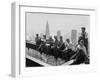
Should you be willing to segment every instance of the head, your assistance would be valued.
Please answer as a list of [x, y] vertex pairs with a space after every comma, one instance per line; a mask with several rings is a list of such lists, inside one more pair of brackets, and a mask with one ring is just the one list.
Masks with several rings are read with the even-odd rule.
[[46, 39], [46, 35], [43, 35], [43, 38]]
[[61, 37], [60, 35], [60, 41], [64, 40], [63, 39], [62, 35]]
[[81, 39], [79, 43], [82, 47], [84, 45], [84, 41], [82, 40]]
[[81, 29], [83, 34], [85, 31], [85, 27], [82, 27]]
[[70, 39], [66, 39], [67, 42], [70, 43]]
[[36, 34], [36, 37], [39, 37], [39, 34]]

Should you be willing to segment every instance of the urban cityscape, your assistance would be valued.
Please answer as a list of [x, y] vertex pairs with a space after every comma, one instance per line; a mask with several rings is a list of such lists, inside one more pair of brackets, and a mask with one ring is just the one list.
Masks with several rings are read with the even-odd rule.
[[[70, 24], [75, 25], [77, 22], [77, 24], [79, 23], [81, 24], [88, 25], [86, 26], [77, 25], [79, 26], [76, 28], [72, 27], [68, 27], [67, 26], [63, 24], [61, 24], [65, 26], [65, 29], [64, 27], [52, 27], [50, 20], [46, 20], [45, 23], [43, 30], [41, 27], [37, 27], [31, 26], [36, 23], [31, 22], [33, 21], [32, 14], [28, 20], [27, 19], [26, 36], [26, 54], [26, 67], [31, 67], [48, 66], [56, 66], [73, 65], [80, 65], [85, 64], [85, 65], [90, 63], [89, 42], [89, 32], [88, 27], [89, 25], [84, 22], [83, 21], [87, 20], [89, 22], [87, 19], [89, 18], [86, 18], [85, 20], [84, 16], [80, 17], [79, 20], [75, 20], [77, 17], [75, 16], [75, 19], [73, 18], [74, 16], [71, 16], [73, 21], [76, 21], [76, 23], [75, 22], [73, 23], [67, 23]], [[60, 22], [55, 25], [57, 26], [61, 25], [60, 24]], [[69, 17], [66, 21], [70, 19], [70, 22], [71, 22], [71, 20], [69, 16], [67, 17]], [[37, 26], [39, 26], [39, 24], [37, 21]], [[30, 30], [29, 28], [28, 26], [30, 26]], [[51, 22], [53, 19], [52, 17]], [[83, 19], [80, 18], [84, 17], [83, 18]], [[69, 30], [68, 28], [69, 28], [71, 29]], [[37, 20], [39, 21], [38, 18]], [[55, 24], [54, 22], [53, 24]], [[33, 33], [32, 31], [33, 29]], [[42, 21], [41, 22], [42, 24]], [[35, 29], [36, 28], [38, 29]]]

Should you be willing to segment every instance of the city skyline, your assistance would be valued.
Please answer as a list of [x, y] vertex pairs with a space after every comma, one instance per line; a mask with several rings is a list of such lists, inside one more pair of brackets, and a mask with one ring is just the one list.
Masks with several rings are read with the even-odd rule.
[[[39, 34], [40, 37], [43, 38], [43, 34], [44, 36], [45, 34], [47, 39], [51, 36], [52, 36], [52, 37], [54, 40], [54, 36], [56, 36], [57, 36], [57, 37], [59, 41], [60, 36], [62, 36], [64, 41], [67, 39], [71, 39], [70, 40], [73, 44], [77, 44], [78, 36], [77, 30], [73, 29], [71, 30], [70, 35], [66, 34], [67, 36], [65, 38], [65, 35], [62, 35], [60, 30], [57, 31], [55, 35], [54, 34], [53, 36], [51, 35], [50, 35], [50, 31], [48, 21], [46, 23], [45, 33], [44, 34], [42, 33]], [[35, 40], [35, 36], [33, 35], [31, 38], [31, 40], [35, 41], [33, 40]], [[69, 37], [68, 38], [68, 36], [69, 36]]]
[[[57, 31], [61, 30], [60, 31], [61, 35], [65, 38], [63, 39], [67, 38], [70, 38], [71, 40], [71, 31], [73, 30], [77, 30], [77, 35], [78, 37], [80, 30], [81, 32], [81, 27], [86, 27], [86, 31], [89, 32], [89, 16], [85, 16], [69, 15], [62, 15], [48, 14], [32, 13], [27, 13], [26, 20], [27, 18], [26, 23], [26, 35], [29, 36], [36, 36], [34, 35], [38, 33], [40, 35], [46, 34], [47, 36], [51, 35], [53, 36], [57, 34]], [[46, 33], [46, 28], [47, 26], [49, 30], [48, 29]]]

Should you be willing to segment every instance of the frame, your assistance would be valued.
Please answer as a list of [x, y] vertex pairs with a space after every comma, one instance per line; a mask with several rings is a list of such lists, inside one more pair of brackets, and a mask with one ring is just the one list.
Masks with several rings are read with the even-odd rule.
[[[11, 32], [12, 39], [11, 37], [12, 41], [11, 60], [11, 75], [15, 77], [27, 76], [44, 75], [53, 75], [60, 74], [73, 73], [90, 72], [95, 72], [96, 66], [96, 53], [95, 53], [93, 45], [95, 41], [95, 11], [97, 10], [93, 9], [89, 8], [90, 9], [85, 8], [81, 8], [65, 7], [67, 8], [59, 7], [54, 7], [38, 6], [32, 6], [32, 4], [14, 3], [16, 2], [12, 3], [11, 12], [12, 16], [11, 14], [12, 19], [11, 23], [12, 31], [11, 29], [12, 34]], [[25, 53], [25, 49], [26, 41], [25, 43], [26, 35], [25, 37], [26, 33], [26, 13], [29, 13], [27, 12], [32, 13], [45, 13], [50, 14], [48, 13], [53, 14], [70, 14], [86, 16], [90, 16], [90, 36], [89, 34], [90, 38], [90, 63], [91, 61], [90, 65], [85, 65], [69, 66], [65, 66], [49, 67], [35, 67], [27, 68], [25, 63], [25, 59], [26, 55], [30, 60], [32, 58], [28, 56]], [[41, 64], [48, 66], [50, 65], [42, 63]]]

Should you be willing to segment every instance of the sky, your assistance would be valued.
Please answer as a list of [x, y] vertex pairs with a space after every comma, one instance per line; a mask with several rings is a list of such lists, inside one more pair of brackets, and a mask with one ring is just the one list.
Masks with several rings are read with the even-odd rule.
[[48, 22], [50, 31], [50, 35], [56, 35], [58, 30], [60, 30], [63, 37], [67, 37], [71, 35], [71, 30], [74, 29], [78, 31], [78, 33], [81, 32], [81, 27], [86, 27], [86, 30], [89, 34], [90, 19], [90, 17], [88, 16], [82, 15], [66, 14], [65, 15], [61, 14], [52, 14], [48, 13], [50, 14], [42, 13], [36, 13], [32, 12], [34, 13], [26, 13], [26, 36], [31, 36], [31, 37], [38, 33], [39, 34], [43, 33], [44, 35], [46, 28], [46, 24], [48, 20]]

